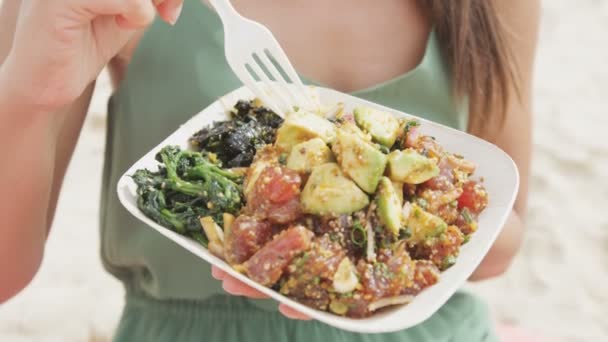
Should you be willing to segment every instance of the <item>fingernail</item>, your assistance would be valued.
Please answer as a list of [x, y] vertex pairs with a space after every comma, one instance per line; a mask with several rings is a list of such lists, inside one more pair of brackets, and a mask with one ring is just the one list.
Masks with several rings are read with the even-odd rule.
[[171, 25], [175, 25], [180, 16], [183, 9], [183, 3], [182, 3], [174, 10], [169, 19], [169, 21]]

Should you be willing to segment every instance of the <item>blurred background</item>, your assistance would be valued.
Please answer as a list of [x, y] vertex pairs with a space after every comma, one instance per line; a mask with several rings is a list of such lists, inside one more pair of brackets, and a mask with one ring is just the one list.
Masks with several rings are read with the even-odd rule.
[[[553, 0], [544, 2], [535, 79], [534, 154], [529, 205], [528, 229], [522, 249], [509, 272], [501, 278], [467, 286], [489, 302], [497, 320], [514, 324], [561, 341], [608, 341], [608, 179], [608, 61], [608, 0]], [[41, 270], [30, 286], [15, 298], [0, 307], [0, 341], [109, 341], [121, 313], [123, 291], [120, 284], [104, 272], [100, 263], [97, 221], [105, 127], [105, 105], [110, 91], [108, 77], [104, 74], [98, 83], [96, 94], [66, 178], [56, 217]]]

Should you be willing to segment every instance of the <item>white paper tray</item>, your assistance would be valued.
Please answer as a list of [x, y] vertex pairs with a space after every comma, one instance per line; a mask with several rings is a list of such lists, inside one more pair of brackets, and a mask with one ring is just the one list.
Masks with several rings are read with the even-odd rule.
[[[476, 175], [485, 177], [484, 184], [490, 196], [489, 205], [480, 216], [478, 230], [467, 244], [462, 247], [456, 264], [443, 273], [438, 283], [422, 292], [410, 304], [393, 307], [366, 319], [351, 319], [312, 309], [296, 302], [270, 289], [260, 285], [234, 270], [227, 264], [207, 251], [204, 247], [194, 241], [179, 235], [147, 218], [137, 207], [136, 194], [136, 186], [130, 177], [137, 169], [145, 168], [156, 170], [158, 165], [154, 158], [156, 153], [164, 146], [170, 144], [187, 148], [189, 136], [215, 121], [227, 119], [226, 109], [240, 99], [251, 99], [254, 95], [247, 89], [242, 87], [226, 95], [196, 115], [139, 160], [122, 176], [118, 183], [117, 190], [120, 201], [129, 212], [151, 227], [207, 262], [217, 266], [238, 279], [277, 300], [331, 326], [350, 331], [364, 333], [377, 333], [397, 331], [416, 325], [427, 319], [435, 312], [461, 287], [479, 264], [493, 243], [510, 213], [517, 192], [519, 181], [518, 171], [512, 159], [504, 152], [494, 145], [468, 134], [421, 118], [421, 132], [435, 137], [448, 150], [462, 155], [478, 165]], [[414, 117], [346, 94], [324, 88], [317, 88], [321, 103], [332, 105], [340, 101], [344, 103], [348, 112], [358, 105], [365, 105], [387, 110], [398, 115]]]

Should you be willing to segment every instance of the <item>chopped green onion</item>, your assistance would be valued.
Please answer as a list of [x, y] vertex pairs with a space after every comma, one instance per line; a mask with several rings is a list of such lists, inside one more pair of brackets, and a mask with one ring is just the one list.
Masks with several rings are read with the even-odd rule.
[[447, 255], [443, 260], [440, 268], [443, 270], [447, 269], [453, 265], [454, 265], [456, 261], [456, 257], [453, 255]]
[[333, 231], [329, 232], [329, 237], [332, 242], [336, 242], [339, 241], [339, 237], [338, 233], [337, 233]]
[[309, 254], [305, 252], [304, 254], [295, 261], [295, 265], [296, 269], [298, 269], [302, 267], [306, 262], [309, 257]]
[[408, 239], [412, 236], [412, 232], [410, 228], [409, 227], [405, 227], [405, 228], [400, 230], [399, 233], [399, 240], [404, 240]]
[[376, 146], [379, 150], [381, 152], [384, 154], [388, 154], [390, 153], [390, 149], [383, 145], [377, 144], [376, 145]]
[[282, 155], [281, 153], [278, 160], [281, 165], [286, 165], [287, 159], [287, 155], [286, 153], [282, 153]]
[[357, 220], [353, 222], [353, 225], [351, 231], [351, 241], [357, 246], [362, 247], [366, 244], [367, 240], [367, 235], [366, 231], [361, 223]]
[[418, 121], [414, 120], [410, 120], [405, 124], [404, 131], [406, 135], [408, 134], [410, 129], [414, 127], [420, 126], [420, 124]]
[[424, 198], [422, 198], [418, 197], [417, 199], [416, 197], [416, 203], [417, 201], [418, 205], [424, 209], [427, 209], [429, 204], [428, 203]]
[[473, 223], [473, 220], [470, 213], [468, 208], [463, 208], [462, 212], [461, 213], [463, 217], [464, 218], [466, 223], [469, 224]]
[[206, 237], [201, 233], [203, 232], [191, 232], [190, 234], [192, 238], [198, 242], [205, 247], [209, 246], [208, 245], [208, 241]]

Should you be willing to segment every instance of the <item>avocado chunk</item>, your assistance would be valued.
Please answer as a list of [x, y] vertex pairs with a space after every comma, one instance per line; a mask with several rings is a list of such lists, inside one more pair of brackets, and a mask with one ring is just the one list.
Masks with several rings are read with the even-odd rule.
[[355, 122], [351, 121], [346, 121], [339, 124], [338, 129], [338, 131], [351, 133], [356, 135], [366, 142], [372, 142], [372, 138], [370, 134], [363, 131]]
[[415, 244], [423, 242], [433, 238], [435, 238], [442, 234], [446, 231], [448, 226], [441, 218], [426, 211], [416, 204], [415, 203], [410, 205], [406, 204], [403, 214], [408, 216], [405, 219], [405, 225], [411, 231], [411, 236], [407, 241]]
[[376, 142], [388, 147], [392, 147], [398, 136], [400, 124], [398, 119], [389, 113], [368, 107], [359, 107], [354, 109], [354, 115], [356, 123], [364, 130], [368, 132]]
[[290, 152], [295, 145], [314, 138], [320, 138], [326, 143], [330, 143], [335, 139], [336, 129], [332, 123], [326, 119], [318, 115], [300, 111], [291, 113], [287, 116], [283, 124], [277, 131], [276, 146], [280, 149], [286, 152]]
[[392, 182], [386, 177], [382, 177], [379, 183], [376, 200], [377, 200], [377, 213], [380, 221], [388, 231], [390, 231], [394, 236], [398, 236], [402, 225], [402, 207], [401, 202], [394, 187]]
[[286, 167], [298, 172], [304, 172], [308, 173], [311, 172], [312, 168], [332, 161], [332, 155], [331, 151], [324, 141], [320, 138], [314, 138], [314, 139], [295, 145], [292, 149], [287, 160]]
[[314, 168], [301, 194], [300, 198], [304, 212], [317, 215], [338, 214], [349, 214], [362, 209], [369, 204], [369, 198], [356, 184], [345, 176], [336, 163], [328, 163]]
[[388, 157], [388, 165], [389, 177], [394, 181], [402, 182], [410, 184], [419, 184], [437, 176], [440, 171], [435, 161], [424, 156], [412, 149], [408, 149], [403, 151], [397, 150], [390, 153]]
[[403, 205], [404, 201], [403, 188], [404, 190], [404, 183], [391, 180], [392, 182], [393, 187], [395, 190], [399, 199], [400, 204]]
[[338, 130], [337, 138], [332, 147], [332, 149], [344, 173], [350, 177], [362, 189], [369, 194], [373, 194], [376, 190], [378, 183], [384, 172], [387, 161], [387, 156], [381, 152], [372, 145], [354, 134]]

